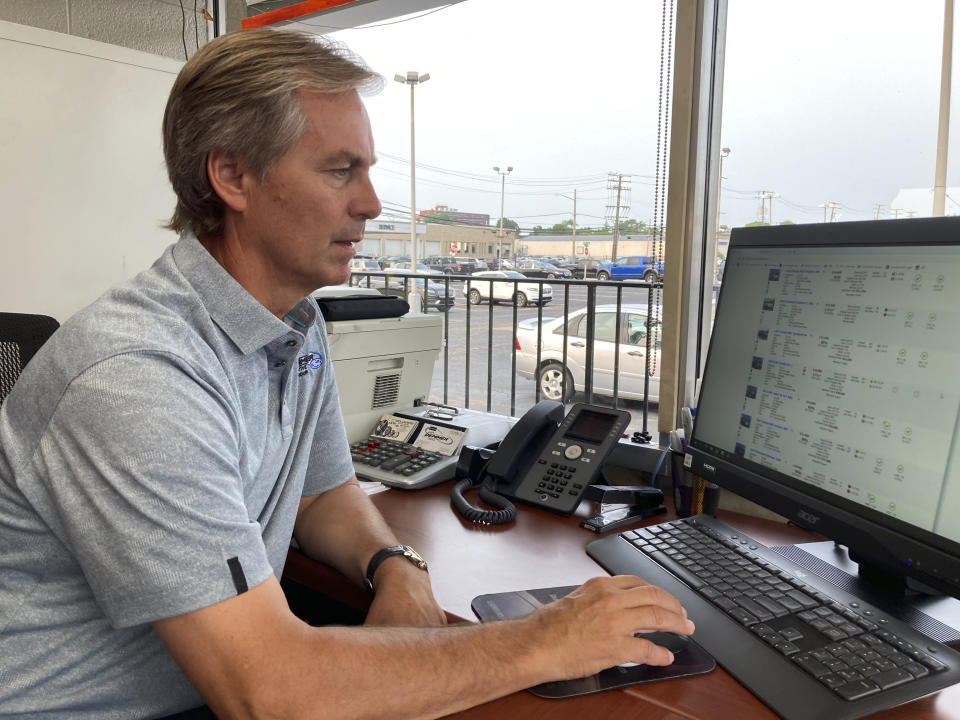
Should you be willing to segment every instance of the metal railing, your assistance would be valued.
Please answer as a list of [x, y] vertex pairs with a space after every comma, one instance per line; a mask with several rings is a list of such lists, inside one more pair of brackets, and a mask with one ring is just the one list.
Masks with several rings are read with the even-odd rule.
[[[494, 332], [495, 304], [487, 299], [492, 298], [512, 304], [511, 332], [509, 337], [510, 365], [510, 415], [517, 415], [517, 333], [520, 323], [521, 302], [531, 300], [521, 289], [521, 285], [537, 285], [539, 299], [544, 296], [544, 286], [562, 287], [562, 336], [562, 365], [565, 370], [569, 367], [568, 344], [570, 329], [570, 314], [580, 309], [571, 307], [571, 292], [579, 288], [585, 288], [586, 325], [583, 394], [587, 403], [594, 403], [594, 384], [597, 294], [614, 294], [615, 300], [607, 304], [615, 307], [612, 403], [613, 408], [620, 408], [620, 363], [621, 333], [625, 292], [642, 295], [646, 309], [646, 344], [640, 437], [644, 442], [649, 441], [649, 396], [651, 372], [651, 351], [654, 347], [656, 335], [653, 310], [663, 284], [632, 281], [601, 281], [593, 279], [483, 278], [455, 274], [431, 275], [386, 271], [351, 273], [350, 284], [376, 289], [385, 294], [393, 294], [401, 290], [404, 297], [409, 295], [412, 281], [429, 281], [423, 283], [423, 293], [427, 294], [428, 282], [439, 284], [447, 297], [453, 287], [455, 298], [465, 301], [464, 334], [465, 345], [463, 388], [464, 407], [470, 408], [471, 360], [473, 353], [473, 305], [469, 299], [469, 290], [486, 286], [487, 317], [486, 340], [486, 411], [493, 411], [495, 337]], [[450, 354], [451, 311], [444, 311], [442, 402], [449, 405], [451, 387]], [[541, 388], [537, 379], [543, 364], [544, 303], [540, 300], [536, 303], [537, 335], [533, 405], [541, 399]], [[566, 400], [569, 374], [565, 371], [561, 384], [561, 399]], [[496, 286], [513, 286], [497, 295]], [[555, 291], [549, 302], [557, 303]]]

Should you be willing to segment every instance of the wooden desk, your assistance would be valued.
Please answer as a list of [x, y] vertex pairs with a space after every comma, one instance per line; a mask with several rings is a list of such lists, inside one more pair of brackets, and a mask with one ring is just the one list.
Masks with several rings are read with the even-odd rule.
[[[470, 605], [472, 598], [480, 594], [576, 584], [606, 572], [584, 553], [584, 545], [599, 536], [578, 527], [584, 513], [566, 518], [525, 506], [519, 506], [517, 521], [507, 526], [483, 527], [462, 520], [449, 503], [450, 482], [433, 488], [417, 491], [388, 490], [372, 498], [400, 539], [420, 551], [428, 561], [435, 595], [443, 608], [458, 619], [475, 620]], [[506, 718], [513, 720], [562, 720], [566, 718], [642, 718], [646, 720], [755, 720], [774, 720], [777, 716], [719, 666], [713, 673], [695, 678], [679, 679], [560, 701], [544, 700], [524, 691], [452, 716], [459, 719]], [[871, 717], [886, 720], [917, 718], [928, 720], [960, 720], [960, 684], [934, 695]], [[721, 510], [721, 520], [770, 546], [823, 539], [797, 528]], [[287, 573], [316, 587], [337, 591], [346, 599], [362, 603], [363, 593], [340, 577], [300, 556], [288, 562]], [[653, 523], [676, 518], [670, 513], [647, 521]]]

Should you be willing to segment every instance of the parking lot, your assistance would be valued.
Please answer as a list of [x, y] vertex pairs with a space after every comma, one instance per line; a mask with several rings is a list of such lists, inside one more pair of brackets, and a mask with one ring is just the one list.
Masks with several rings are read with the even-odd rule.
[[[517, 308], [509, 303], [469, 305], [462, 292], [464, 280], [450, 277], [449, 282], [456, 296], [456, 305], [445, 313], [444, 330], [447, 340], [434, 369], [430, 400], [455, 406], [484, 410], [507, 415], [519, 415], [536, 403], [536, 382], [518, 376], [514, 371], [514, 322], [539, 317], [544, 320], [563, 316], [565, 307], [570, 312], [586, 307], [590, 290], [595, 293], [595, 305], [616, 304], [619, 287], [621, 304], [658, 305], [658, 290], [632, 282], [588, 288], [583, 282], [548, 281], [553, 289], [553, 300], [544, 307], [532, 306]], [[643, 430], [643, 402], [621, 399], [618, 406], [631, 412], [630, 433]], [[657, 405], [652, 404], [647, 407], [646, 430], [652, 434], [657, 432]], [[596, 404], [613, 406], [613, 397], [595, 394], [591, 400]], [[363, 286], [369, 280], [372, 286], [382, 285], [382, 278], [363, 278]], [[572, 402], [585, 402], [584, 392], [577, 392]], [[443, 277], [434, 279], [441, 283], [448, 282]]]

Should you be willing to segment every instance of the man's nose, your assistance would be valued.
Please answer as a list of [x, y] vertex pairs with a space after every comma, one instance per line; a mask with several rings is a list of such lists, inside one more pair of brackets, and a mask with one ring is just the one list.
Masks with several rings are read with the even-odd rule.
[[352, 214], [355, 216], [361, 216], [367, 219], [372, 219], [378, 216], [382, 210], [382, 205], [373, 186], [371, 179], [368, 175], [364, 180], [352, 207]]

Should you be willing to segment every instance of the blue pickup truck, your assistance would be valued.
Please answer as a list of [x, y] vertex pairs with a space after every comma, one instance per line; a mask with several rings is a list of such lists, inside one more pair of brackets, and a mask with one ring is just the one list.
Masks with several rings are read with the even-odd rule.
[[597, 269], [597, 280], [610, 280], [633, 279], [648, 282], [661, 282], [663, 275], [663, 263], [652, 256], [627, 256], [619, 258], [615, 261], [601, 264]]

